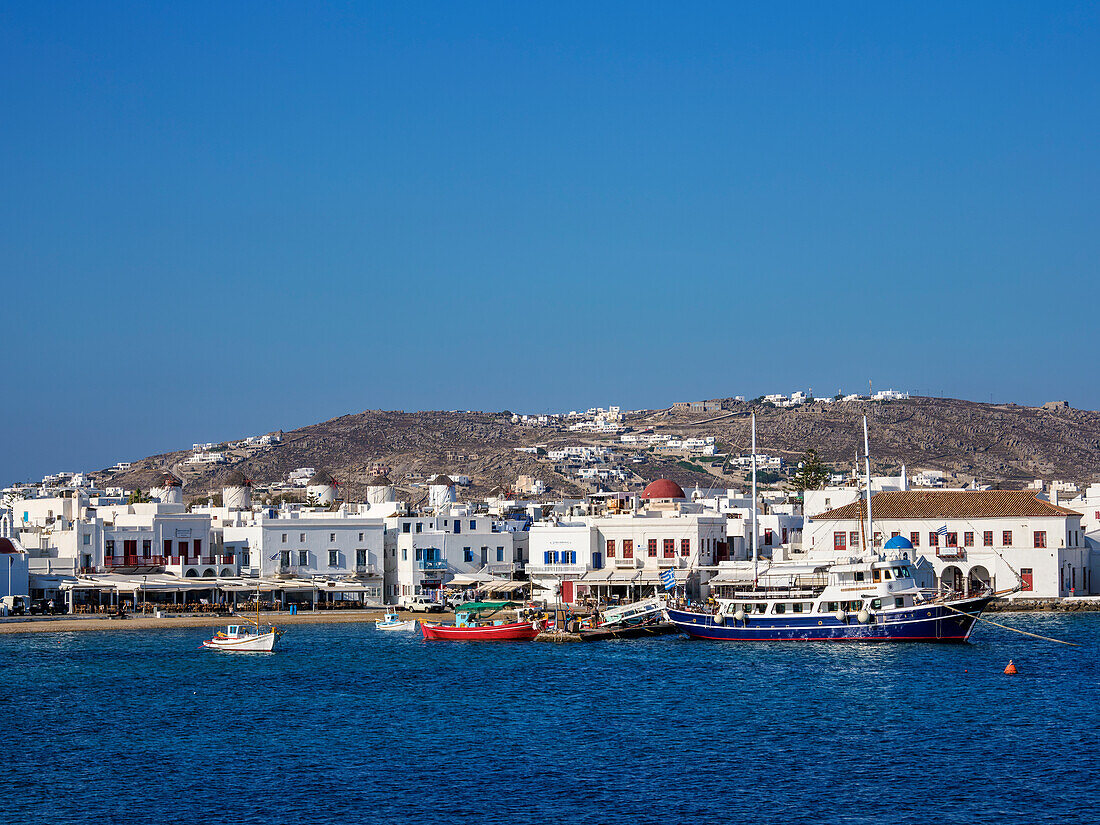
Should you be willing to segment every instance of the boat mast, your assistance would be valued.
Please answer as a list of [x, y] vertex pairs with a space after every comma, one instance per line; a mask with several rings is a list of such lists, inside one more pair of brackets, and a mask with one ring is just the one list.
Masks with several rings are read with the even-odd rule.
[[752, 480], [751, 484], [752, 492], [751, 527], [751, 544], [754, 575], [754, 586], [756, 585], [758, 577], [757, 517], [757, 464], [756, 441], [756, 422], [755, 413], [751, 415], [751, 466]]
[[866, 542], [870, 545], [873, 553], [874, 548], [873, 541], [873, 525], [871, 511], [871, 477], [867, 417], [863, 417], [865, 460], [866, 500]]

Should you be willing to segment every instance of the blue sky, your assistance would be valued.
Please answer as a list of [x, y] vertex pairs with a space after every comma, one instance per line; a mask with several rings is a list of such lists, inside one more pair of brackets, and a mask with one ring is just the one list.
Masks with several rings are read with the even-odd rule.
[[0, 209], [5, 404], [0, 412], [0, 484], [60, 469], [92, 469], [193, 443], [295, 427], [365, 408], [562, 410], [598, 405], [663, 406], [675, 400], [811, 388], [819, 393], [891, 386], [927, 394], [1100, 408], [1091, 319], [1099, 298], [1100, 14], [1094, 4], [930, 3], [463, 3], [72, 3], [27, 2], [0, 8], [0, 152], [4, 194]]

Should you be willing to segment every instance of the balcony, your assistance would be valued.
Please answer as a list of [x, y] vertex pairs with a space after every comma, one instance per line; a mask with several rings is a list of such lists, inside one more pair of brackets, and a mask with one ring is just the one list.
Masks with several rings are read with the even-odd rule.
[[615, 568], [634, 568], [638, 567], [638, 563], [640, 560], [633, 557], [616, 557], [607, 561], [611, 562]]
[[577, 564], [550, 564], [548, 565], [540, 565], [533, 571], [535, 574], [554, 575], [568, 575], [579, 574], [585, 572], [587, 568], [585, 565]]
[[108, 568], [153, 567], [163, 567], [166, 563], [166, 557], [162, 556], [141, 556], [131, 555], [129, 556], [106, 556], [104, 559], [104, 566]]
[[964, 547], [937, 547], [936, 552], [937, 558], [948, 560], [964, 560], [966, 555]]
[[446, 561], [440, 560], [421, 560], [416, 562], [417, 568], [423, 571], [438, 571], [447, 570], [448, 566]]

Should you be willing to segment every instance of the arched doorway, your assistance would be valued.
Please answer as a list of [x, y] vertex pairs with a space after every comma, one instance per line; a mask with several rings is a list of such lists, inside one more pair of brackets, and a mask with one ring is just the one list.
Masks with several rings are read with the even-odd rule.
[[953, 564], [944, 568], [939, 579], [939, 591], [943, 592], [950, 590], [960, 594], [963, 590], [964, 581], [962, 571]]
[[189, 578], [193, 578], [197, 577], [196, 571], [193, 569], [188, 569], [185, 574], [185, 577]]
[[970, 593], [980, 592], [986, 589], [993, 589], [993, 582], [992, 577], [988, 570], [982, 565], [976, 565], [969, 571], [968, 578], [968, 589]]
[[203, 573], [203, 578], [214, 578], [216, 575], [216, 571], [212, 568], [207, 568]]

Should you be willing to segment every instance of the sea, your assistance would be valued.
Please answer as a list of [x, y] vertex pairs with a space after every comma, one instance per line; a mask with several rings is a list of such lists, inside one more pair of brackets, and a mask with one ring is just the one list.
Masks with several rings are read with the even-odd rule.
[[[1021, 629], [1078, 643], [1077, 647], [1038, 641], [982, 624], [964, 645], [793, 643], [753, 644], [692, 641], [680, 636], [581, 644], [428, 642], [411, 633], [379, 632], [370, 624], [292, 625], [275, 654], [228, 654], [200, 649], [208, 629], [0, 635], [0, 815], [12, 823], [477, 823], [1015, 823], [1099, 823], [1100, 615], [1000, 614], [996, 619]], [[1003, 674], [1011, 658], [1019, 675]]]

